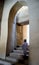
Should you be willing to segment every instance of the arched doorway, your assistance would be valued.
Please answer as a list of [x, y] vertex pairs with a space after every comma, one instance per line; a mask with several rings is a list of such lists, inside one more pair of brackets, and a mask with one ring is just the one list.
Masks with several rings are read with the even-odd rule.
[[[21, 2], [17, 2], [11, 9], [9, 14], [8, 23], [8, 35], [7, 44], [6, 53], [7, 57], [11, 51], [12, 53], [13, 48], [11, 36], [12, 32], [12, 27], [14, 20], [14, 18], [17, 12], [24, 4], [22, 5], [21, 3], [23, 2], [20, 3]], [[22, 1], [24, 2], [26, 1]]]

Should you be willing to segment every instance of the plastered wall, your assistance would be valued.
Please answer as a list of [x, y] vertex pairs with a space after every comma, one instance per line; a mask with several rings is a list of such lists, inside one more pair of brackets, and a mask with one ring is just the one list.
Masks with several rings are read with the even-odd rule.
[[30, 53], [31, 65], [39, 65], [39, 0], [32, 0], [29, 2], [28, 0], [29, 5], [29, 9], [30, 19], [29, 25], [30, 23], [30, 34], [29, 32], [30, 36]]

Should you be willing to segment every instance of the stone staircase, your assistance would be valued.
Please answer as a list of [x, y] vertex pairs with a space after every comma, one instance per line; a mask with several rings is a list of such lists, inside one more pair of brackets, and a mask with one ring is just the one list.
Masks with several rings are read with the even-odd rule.
[[[22, 51], [22, 47], [18, 47], [15, 51], [14, 49], [12, 53], [10, 53], [10, 57], [13, 58], [17, 59], [18, 60], [22, 58], [23, 55], [24, 57], [23, 49]], [[29, 57], [29, 50], [27, 50], [27, 52], [26, 56]]]
[[13, 53], [10, 53], [10, 56], [6, 57], [6, 59], [0, 59], [0, 65], [10, 65], [14, 64], [18, 62], [18, 59], [20, 59], [22, 54], [20, 53], [24, 53], [19, 50], [13, 50]]
[[[3, 62], [3, 60], [0, 60], [0, 65], [12, 65], [18, 62], [19, 59], [22, 59], [23, 54], [24, 56], [22, 48], [20, 47], [18, 48], [15, 50], [14, 49], [12, 53], [9, 53], [11, 54], [7, 57], [6, 58]], [[29, 53], [29, 51], [26, 52]], [[29, 56], [29, 54], [26, 55]]]

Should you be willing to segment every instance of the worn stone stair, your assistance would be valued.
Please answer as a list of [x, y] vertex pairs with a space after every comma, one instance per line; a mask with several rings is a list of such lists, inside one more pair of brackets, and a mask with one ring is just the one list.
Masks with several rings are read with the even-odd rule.
[[18, 59], [22, 57], [20, 56], [23, 54], [17, 53], [10, 53], [10, 57]]
[[12, 65], [18, 62], [19, 61], [15, 58], [13, 58], [9, 56], [4, 59], [0, 59], [0, 65]]
[[13, 50], [14, 53], [18, 53], [23, 54], [23, 50]]
[[22, 50], [22, 47], [21, 46], [16, 49], [18, 50]]
[[10, 56], [9, 56], [7, 57], [6, 58], [7, 61], [12, 63], [13, 64], [17, 62], [19, 60]]
[[11, 63], [6, 61], [0, 60], [0, 65], [13, 65]]

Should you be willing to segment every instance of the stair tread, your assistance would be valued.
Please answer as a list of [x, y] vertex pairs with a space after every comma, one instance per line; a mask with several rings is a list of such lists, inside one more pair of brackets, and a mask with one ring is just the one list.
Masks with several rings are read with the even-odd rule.
[[14, 62], [12, 63], [19, 61], [15, 58], [13, 58], [9, 56], [10, 57], [6, 57], [6, 60], [12, 62]]
[[7, 61], [0, 60], [0, 65], [11, 65], [11, 63], [9, 62], [5, 62]]
[[12, 52], [14, 53], [10, 53], [10, 55], [18, 55], [16, 56], [25, 55], [22, 53], [16, 53]]

